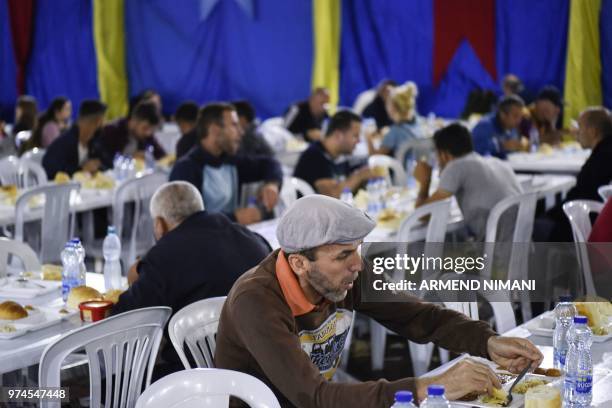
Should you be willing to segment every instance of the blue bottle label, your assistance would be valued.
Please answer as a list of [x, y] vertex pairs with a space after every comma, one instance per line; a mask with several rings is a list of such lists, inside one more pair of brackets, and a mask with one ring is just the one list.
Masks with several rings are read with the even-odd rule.
[[558, 363], [560, 368], [563, 368], [565, 365], [567, 353], [567, 349], [563, 350], [555, 349], [554, 352], [554, 361]]
[[578, 393], [583, 394], [587, 394], [591, 393], [592, 389], [592, 376], [590, 375], [580, 375], [576, 377], [575, 386], [575, 391]]

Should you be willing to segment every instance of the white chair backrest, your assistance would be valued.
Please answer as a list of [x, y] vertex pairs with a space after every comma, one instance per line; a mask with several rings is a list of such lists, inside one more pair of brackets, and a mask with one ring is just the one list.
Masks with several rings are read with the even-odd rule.
[[599, 213], [603, 208], [603, 203], [591, 200], [576, 200], [565, 203], [563, 206], [563, 210], [569, 220], [571, 226], [575, 242], [587, 242], [589, 236], [592, 230], [592, 226], [590, 216], [591, 213]]
[[389, 156], [383, 155], [373, 155], [368, 158], [368, 165], [370, 168], [378, 166], [389, 168], [393, 173], [392, 184], [396, 186], [400, 186], [404, 187], [407, 183], [407, 178], [405, 169], [401, 162]]
[[590, 213], [600, 213], [604, 205], [603, 203], [591, 200], [575, 200], [565, 203], [562, 208], [564, 212], [569, 220], [571, 226], [578, 257], [579, 264], [583, 274], [587, 295], [596, 295], [596, 290], [592, 276], [588, 249], [585, 244], [587, 242], [592, 229]]
[[223, 369], [199, 368], [176, 372], [160, 379], [145, 390], [136, 403], [136, 408], [170, 408], [209, 407], [220, 408], [229, 406], [229, 395], [239, 398], [251, 407], [256, 408], [280, 408], [280, 404], [272, 391], [262, 381], [245, 373]]
[[214, 367], [214, 354], [216, 346], [215, 338], [222, 308], [225, 302], [226, 296], [206, 299], [195, 302], [179, 310], [171, 319], [169, 323], [168, 330], [170, 339], [181, 361], [186, 369], [192, 368], [188, 358], [185, 352], [185, 343], [199, 368]]
[[24, 153], [21, 157], [21, 159], [24, 159], [33, 161], [39, 164], [42, 164], [42, 160], [46, 151], [47, 150], [40, 148], [36, 147]]
[[126, 217], [126, 203], [134, 203], [134, 205], [128, 208], [131, 210], [130, 217], [132, 229], [129, 233], [129, 238], [127, 256], [124, 260], [125, 265], [131, 265], [135, 262], [137, 245], [139, 241], [146, 241], [153, 245], [153, 231], [152, 220], [149, 210], [149, 206], [150, 200], [157, 188], [167, 181], [167, 175], [160, 172], [156, 172], [148, 174], [122, 182], [116, 189], [113, 196], [113, 223], [120, 238], [124, 236], [123, 232], [124, 220]]
[[364, 91], [359, 94], [355, 100], [354, 104], [352, 109], [356, 114], [361, 115], [365, 109], [376, 97], [376, 89], [372, 88]]
[[295, 139], [295, 136], [288, 130], [284, 126], [284, 117], [276, 117], [274, 118], [270, 118], [266, 120], [259, 126], [258, 130], [263, 136], [267, 143], [268, 143], [275, 153], [285, 152], [287, 144], [290, 140]]
[[20, 259], [23, 264], [24, 271], [37, 271], [41, 269], [41, 265], [36, 254], [28, 244], [2, 237], [0, 237], [0, 278], [6, 276], [9, 255], [15, 256]]
[[[516, 321], [511, 302], [489, 302], [494, 312], [495, 328], [498, 333], [502, 334], [516, 327]], [[457, 311], [464, 314], [473, 320], [479, 320], [478, 302], [443, 302], [446, 308]]]
[[[46, 347], [41, 358], [39, 368], [39, 387], [59, 387], [61, 366], [65, 358], [77, 349], [84, 348], [88, 359], [90, 378], [90, 406], [113, 408], [133, 407], [144, 385], [149, 385], [164, 327], [171, 313], [171, 307], [151, 307], [131, 311], [111, 317], [68, 333]], [[41, 402], [41, 407], [60, 407], [60, 402]], [[101, 380], [105, 378], [105, 390], [102, 390]], [[102, 395], [105, 395], [104, 404], [102, 404]]]
[[495, 205], [489, 214], [486, 225], [486, 229], [485, 242], [496, 242], [497, 234], [500, 227], [500, 221], [505, 213], [512, 208], [517, 207], [517, 215], [513, 233], [513, 237], [512, 242], [530, 242], [533, 230], [533, 226], [535, 215], [535, 210], [537, 202], [537, 192], [532, 191], [505, 198]]
[[598, 192], [598, 193], [604, 202], [606, 202], [611, 196], [612, 198], [612, 185], [607, 185], [599, 187]]
[[39, 259], [43, 263], [58, 261], [64, 245], [73, 234], [74, 224], [74, 213], [70, 207], [70, 200], [72, 193], [80, 190], [80, 183], [71, 182], [63, 185], [49, 184], [28, 189], [23, 192], [17, 199], [15, 207], [15, 240], [24, 242], [24, 224], [27, 219], [27, 214], [30, 210], [30, 200], [37, 196], [44, 196], [44, 202], [42, 210]]
[[402, 221], [398, 230], [396, 242], [411, 242], [415, 240], [412, 237], [412, 230], [424, 222], [420, 220], [424, 217], [430, 217], [427, 221], [427, 228], [425, 242], [444, 242], [447, 228], [448, 220], [450, 214], [451, 198], [430, 203], [418, 208], [411, 214]]
[[279, 196], [279, 204], [277, 212], [278, 217], [298, 199], [298, 193], [303, 196], [315, 194], [316, 193], [310, 184], [303, 180], [295, 177], [284, 177], [282, 187]]
[[15, 156], [10, 156], [0, 160], [0, 183], [3, 185], [15, 185], [20, 189], [32, 187], [45, 184], [47, 183], [47, 176], [45, 171], [40, 164], [28, 159], [20, 159]]

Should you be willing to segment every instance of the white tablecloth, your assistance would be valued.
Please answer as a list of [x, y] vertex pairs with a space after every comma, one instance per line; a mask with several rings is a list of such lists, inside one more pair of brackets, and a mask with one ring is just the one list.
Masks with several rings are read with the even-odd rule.
[[551, 154], [537, 153], [515, 153], [508, 155], [508, 161], [513, 170], [521, 172], [538, 173], [577, 174], [590, 154], [590, 150], [578, 150], [570, 151], [558, 150]]

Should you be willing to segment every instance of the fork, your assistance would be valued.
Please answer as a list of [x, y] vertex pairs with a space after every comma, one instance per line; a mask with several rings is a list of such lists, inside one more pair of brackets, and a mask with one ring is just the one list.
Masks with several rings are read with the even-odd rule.
[[505, 402], [504, 401], [503, 407], [507, 407], [511, 404], [513, 399], [512, 392], [514, 388], [522, 379], [529, 370], [530, 366], [529, 364], [518, 376], [513, 383], [508, 391], [508, 395]]

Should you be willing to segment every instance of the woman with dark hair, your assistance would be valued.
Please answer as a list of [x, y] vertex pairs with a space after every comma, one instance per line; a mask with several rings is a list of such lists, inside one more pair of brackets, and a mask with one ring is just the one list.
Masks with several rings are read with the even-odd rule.
[[56, 97], [51, 103], [45, 112], [39, 117], [37, 125], [30, 139], [21, 146], [20, 153], [22, 153], [37, 147], [47, 148], [67, 127], [72, 114], [72, 106], [70, 100], [64, 97]]
[[32, 130], [35, 128], [37, 120], [37, 103], [35, 97], [26, 95], [18, 97], [15, 110], [15, 123], [12, 132], [13, 136], [16, 136], [18, 132], [26, 130]]

